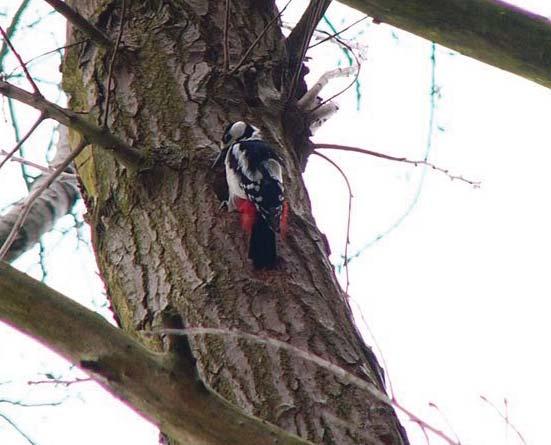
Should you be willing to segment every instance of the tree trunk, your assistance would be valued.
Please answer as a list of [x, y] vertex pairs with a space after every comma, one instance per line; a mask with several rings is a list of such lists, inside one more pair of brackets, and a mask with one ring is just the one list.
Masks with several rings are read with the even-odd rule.
[[[223, 73], [224, 1], [160, 1], [128, 2], [122, 40], [115, 59], [108, 122], [111, 130], [130, 144], [145, 149], [152, 160], [149, 170], [134, 173], [121, 166], [108, 152], [89, 146], [75, 162], [84, 187], [95, 251], [114, 311], [123, 329], [140, 337], [142, 330], [201, 326], [235, 329], [279, 339], [330, 361], [381, 388], [378, 365], [370, 349], [364, 345], [352, 321], [350, 309], [328, 261], [323, 237], [315, 225], [301, 174], [301, 164], [308, 145], [303, 116], [285, 103], [285, 91], [290, 74], [286, 72], [284, 41], [279, 26], [271, 26], [242, 67], [230, 76]], [[246, 411], [319, 444], [401, 444], [408, 443], [392, 409], [356, 387], [283, 350], [238, 339], [209, 336], [148, 338], [142, 340], [152, 350], [179, 350], [217, 392]], [[247, 259], [247, 241], [240, 229], [237, 215], [218, 209], [225, 192], [223, 172], [210, 170], [225, 125], [240, 118], [257, 124], [285, 158], [286, 195], [290, 208], [290, 227], [285, 240], [279, 240], [281, 262], [275, 271], [254, 271]], [[81, 49], [68, 49], [64, 67], [64, 87], [70, 95], [70, 107], [77, 112], [89, 112], [88, 119], [100, 125], [104, 120], [111, 52], [89, 44]], [[229, 30], [230, 71], [277, 12], [271, 0], [232, 0]], [[75, 0], [69, 3], [115, 40], [121, 20], [121, 1]], [[68, 27], [69, 42], [83, 38], [79, 31]]]

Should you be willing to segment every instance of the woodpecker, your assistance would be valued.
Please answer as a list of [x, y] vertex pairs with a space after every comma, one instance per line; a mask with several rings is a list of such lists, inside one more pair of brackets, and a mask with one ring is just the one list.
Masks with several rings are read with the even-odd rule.
[[286, 234], [287, 204], [284, 199], [284, 190], [282, 176], [283, 168], [281, 159], [271, 146], [264, 140], [259, 129], [243, 121], [238, 121], [228, 125], [224, 133], [221, 144], [221, 152], [215, 164], [224, 158], [229, 195], [226, 203], [229, 211], [237, 210], [240, 214], [242, 227], [249, 235], [249, 250], [248, 255], [256, 269], [270, 269], [274, 267], [277, 259], [276, 248], [276, 233]]

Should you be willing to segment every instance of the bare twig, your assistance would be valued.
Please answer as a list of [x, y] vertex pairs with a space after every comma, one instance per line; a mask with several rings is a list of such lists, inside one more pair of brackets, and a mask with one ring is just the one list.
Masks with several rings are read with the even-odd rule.
[[49, 384], [67, 386], [67, 387], [78, 383], [92, 382], [94, 380], [90, 378], [77, 378], [73, 380], [66, 380], [52, 379], [46, 380], [28, 381], [27, 384], [30, 385], [36, 385]]
[[27, 66], [31, 63], [41, 58], [56, 52], [76, 46], [80, 45], [89, 41], [89, 39], [84, 39], [67, 45], [61, 46], [38, 55], [24, 62], [24, 65], [19, 65], [12, 69], [10, 73], [6, 75], [6, 79], [12, 77], [15, 72], [20, 68]]
[[6, 162], [13, 156], [31, 135], [42, 122], [46, 117], [46, 113], [42, 112], [39, 117], [24, 136], [15, 146], [12, 150], [7, 153], [2, 150], [2, 154], [6, 153], [5, 157], [0, 163], [0, 170]]
[[86, 139], [82, 139], [81, 143], [78, 146], [50, 175], [46, 181], [29, 194], [10, 232], [4, 243], [0, 249], [0, 261], [2, 260], [9, 250], [12, 244], [15, 240], [26, 218], [30, 211], [33, 204], [36, 200], [75, 159], [89, 143]]
[[225, 0], [225, 6], [224, 29], [224, 41], [223, 48], [224, 52], [223, 54], [224, 58], [223, 63], [223, 72], [227, 74], [229, 67], [229, 28], [230, 20], [231, 0]]
[[25, 75], [32, 87], [33, 91], [35, 95], [41, 96], [40, 91], [26, 67], [19, 53], [15, 49], [12, 44], [7, 34], [0, 25], [0, 32], [5, 42], [8, 46], [22, 67]]
[[229, 75], [234, 75], [237, 71], [244, 63], [247, 59], [253, 50], [263, 37], [272, 25], [276, 22], [286, 9], [293, 0], [289, 0], [286, 4], [276, 16], [272, 18], [253, 42], [236, 65], [230, 72]]
[[362, 321], [365, 328], [369, 333], [371, 342], [378, 352], [377, 358], [378, 358], [385, 372], [385, 377], [384, 381], [386, 385], [386, 388], [390, 395], [391, 399], [394, 398], [395, 395], [390, 369], [386, 361], [385, 356], [382, 349], [367, 320], [361, 306], [355, 299], [351, 297], [350, 300], [352, 302], [356, 305], [356, 309], [359, 313]]
[[426, 443], [426, 445], [430, 445], [430, 439], [427, 432], [425, 427], [423, 424], [416, 420], [410, 419], [410, 420], [418, 425], [422, 432], [424, 436]]
[[0, 403], [3, 403], [15, 406], [24, 407], [39, 407], [54, 406], [58, 406], [62, 404], [64, 400], [52, 402], [46, 402], [30, 403], [5, 399], [0, 399]]
[[351, 53], [354, 58], [357, 67], [354, 78], [347, 86], [327, 99], [323, 101], [315, 108], [311, 111], [314, 111], [331, 101], [345, 92], [355, 84], [358, 80], [360, 73], [361, 67], [361, 63], [360, 59], [356, 54], [350, 45], [349, 45], [341, 39], [335, 37], [335, 40], [344, 47]]
[[504, 399], [506, 411], [506, 414], [503, 414], [496, 405], [483, 395], [479, 395], [481, 399], [495, 410], [498, 415], [506, 422], [506, 425], [512, 429], [518, 437], [522, 444], [527, 445], [527, 443], [523, 436], [520, 432], [510, 421], [508, 414], [508, 406], [507, 399]]
[[[11, 156], [9, 161], [17, 162], [24, 165], [32, 167], [45, 173], [52, 173], [55, 169], [34, 162], [17, 156]], [[70, 173], [62, 172], [62, 176], [72, 177], [76, 177], [76, 175]], [[10, 154], [4, 150], [0, 149], [0, 155], [4, 156], [8, 156]]]
[[61, 107], [43, 98], [32, 94], [7, 82], [0, 80], [0, 93], [13, 98], [38, 110], [45, 113], [48, 117], [53, 119], [65, 126], [69, 127], [75, 130], [88, 140], [90, 144], [95, 144], [103, 147], [112, 150], [115, 157], [125, 165], [132, 167], [138, 167], [143, 165], [146, 160], [145, 155], [139, 150], [132, 147], [121, 139], [108, 131], [89, 122], [80, 115], [72, 111]]
[[108, 118], [110, 102], [111, 95], [112, 81], [112, 77], [114, 65], [115, 61], [122, 37], [124, 29], [124, 25], [126, 10], [126, 0], [122, 0], [122, 9], [120, 22], [118, 35], [110, 62], [108, 75], [106, 100], [104, 121], [103, 124], [103, 128], [108, 128]]
[[[6, 30], [6, 34], [10, 40], [11, 39], [16, 30], [19, 23], [22, 15], [29, 4], [31, 0], [23, 0], [14, 15], [9, 25]], [[8, 41], [4, 40], [1, 47], [0, 52], [0, 67], [2, 67], [4, 58], [8, 51], [8, 47], [7, 42]]]
[[72, 24], [79, 29], [98, 45], [105, 47], [109, 47], [113, 46], [113, 43], [105, 33], [64, 2], [60, 0], [44, 0], [51, 6], [62, 15]]
[[395, 397], [392, 400], [392, 404], [398, 409], [408, 416], [410, 420], [416, 423], [421, 427], [431, 432], [445, 441], [450, 445], [462, 445], [454, 440], [444, 432], [432, 426], [409, 410], [401, 405]]
[[461, 176], [451, 174], [449, 170], [439, 167], [432, 163], [425, 160], [413, 160], [403, 157], [397, 157], [370, 150], [352, 146], [348, 146], [337, 144], [317, 143], [313, 145], [313, 149], [317, 150], [322, 149], [332, 149], [360, 153], [388, 160], [410, 164], [416, 166], [421, 165], [425, 165], [433, 170], [441, 172], [447, 175], [452, 180], [458, 180], [471, 185], [475, 188], [479, 188], [482, 182], [467, 179]]
[[324, 159], [336, 168], [341, 175], [345, 181], [346, 185], [348, 189], [348, 209], [347, 220], [346, 239], [344, 253], [344, 264], [346, 279], [346, 285], [345, 294], [348, 298], [349, 284], [350, 286], [349, 272], [348, 249], [350, 242], [351, 211], [352, 207], [352, 201], [353, 195], [351, 186], [349, 180], [347, 176], [337, 163], [332, 160], [326, 156], [318, 152], [313, 152], [318, 156]]
[[0, 418], [4, 419], [10, 426], [14, 429], [31, 445], [37, 445], [23, 430], [8, 417], [0, 412]]
[[429, 406], [436, 410], [439, 414], [446, 424], [449, 430], [452, 432], [456, 439], [458, 444], [461, 444], [461, 441], [457, 433], [452, 426], [451, 422], [438, 405], [433, 402], [429, 402]]
[[315, 47], [324, 43], [329, 40], [334, 39], [354, 26], [369, 18], [369, 16], [365, 16], [355, 21], [346, 27], [335, 33], [329, 35], [325, 38], [309, 46], [308, 49], [311, 49]]

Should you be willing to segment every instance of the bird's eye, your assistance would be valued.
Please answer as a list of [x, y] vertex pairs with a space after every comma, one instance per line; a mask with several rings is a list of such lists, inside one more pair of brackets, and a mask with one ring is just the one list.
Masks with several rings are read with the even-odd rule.
[[228, 133], [224, 134], [224, 135], [222, 139], [223, 143], [225, 144], [229, 142], [231, 138], [231, 135]]

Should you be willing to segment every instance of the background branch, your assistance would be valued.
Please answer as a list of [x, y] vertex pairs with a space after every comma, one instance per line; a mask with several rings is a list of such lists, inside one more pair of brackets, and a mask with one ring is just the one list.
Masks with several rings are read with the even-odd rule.
[[[62, 174], [36, 200], [30, 209], [29, 214], [5, 257], [6, 261], [13, 261], [30, 249], [40, 240], [41, 236], [51, 230], [59, 218], [69, 213], [80, 195], [75, 175]], [[21, 210], [25, 203], [25, 197], [12, 206], [9, 212], [0, 217], [0, 245], [3, 245], [11, 232]], [[60, 127], [60, 134], [56, 154], [51, 165], [56, 165], [70, 154], [70, 149], [68, 144], [67, 131], [65, 127]], [[40, 186], [53, 171], [49, 171], [38, 177], [33, 183], [31, 189]]]
[[448, 169], [442, 168], [426, 160], [413, 160], [403, 157], [397, 157], [370, 150], [357, 147], [335, 144], [317, 143], [312, 145], [313, 150], [327, 149], [331, 149], [344, 151], [355, 152], [397, 162], [402, 162], [416, 166], [420, 165], [424, 165], [432, 169], [445, 174], [452, 180], [458, 180], [471, 185], [476, 188], [480, 187], [481, 182], [467, 179], [460, 175], [454, 175], [450, 173]]
[[97, 44], [104, 47], [111, 47], [113, 44], [107, 35], [93, 24], [64, 2], [60, 0], [45, 0], [46, 2], [67, 19], [67, 21], [82, 31], [83, 33]]
[[551, 46], [551, 23], [549, 19], [524, 10], [500, 0], [441, 0], [437, 1], [417, 0], [340, 0], [345, 4], [374, 18], [374, 22], [384, 22], [407, 31], [481, 61], [524, 77], [547, 87], [551, 87], [551, 52], [542, 50]]

